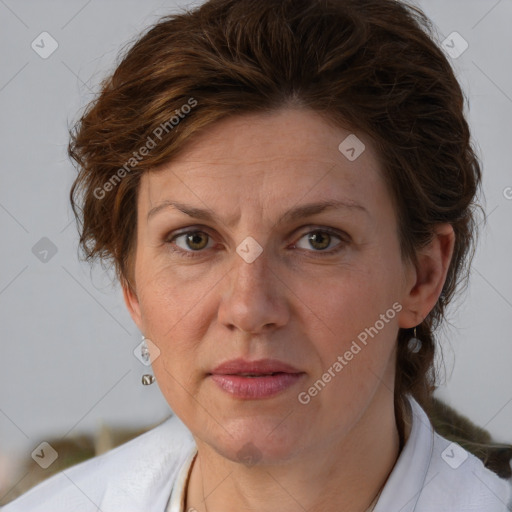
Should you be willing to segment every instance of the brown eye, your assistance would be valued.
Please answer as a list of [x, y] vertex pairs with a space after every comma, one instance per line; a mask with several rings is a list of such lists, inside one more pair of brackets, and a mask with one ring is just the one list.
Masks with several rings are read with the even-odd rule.
[[[191, 252], [199, 251], [207, 247], [208, 242], [209, 238], [210, 238], [208, 234], [201, 231], [193, 231], [191, 232], [183, 233], [174, 237], [171, 241], [175, 241], [177, 246], [181, 249], [188, 252], [193, 251]], [[184, 240], [179, 243], [177, 243], [180, 239]]]
[[328, 248], [331, 238], [329, 234], [318, 231], [312, 233], [308, 235], [308, 241], [314, 248], [322, 250]]
[[307, 233], [302, 236], [300, 240], [306, 239], [307, 245], [309, 246], [300, 246], [300, 241], [296, 244], [298, 248], [306, 249], [310, 249], [311, 247], [316, 250], [313, 252], [331, 252], [329, 251], [325, 251], [331, 244], [334, 238], [342, 241], [340, 236], [330, 232], [323, 230], [317, 230]]

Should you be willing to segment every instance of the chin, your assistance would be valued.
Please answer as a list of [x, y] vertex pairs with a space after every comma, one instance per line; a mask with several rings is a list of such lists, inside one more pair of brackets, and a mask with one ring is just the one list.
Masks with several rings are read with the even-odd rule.
[[249, 466], [260, 465], [272, 465], [286, 462], [295, 457], [304, 447], [304, 440], [299, 432], [285, 427], [282, 417], [271, 416], [267, 418], [242, 418], [224, 422], [225, 430], [220, 426], [214, 431], [218, 436], [213, 437], [211, 429], [206, 436], [202, 436], [203, 441], [208, 443], [214, 450], [226, 459]]

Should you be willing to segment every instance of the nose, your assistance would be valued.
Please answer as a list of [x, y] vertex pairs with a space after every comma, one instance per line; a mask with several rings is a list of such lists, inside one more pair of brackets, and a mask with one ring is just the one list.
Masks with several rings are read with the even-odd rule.
[[264, 250], [255, 260], [249, 263], [236, 254], [234, 265], [226, 278], [228, 283], [222, 297], [218, 312], [218, 321], [232, 330], [236, 329], [251, 334], [257, 334], [282, 327], [289, 321], [289, 309], [286, 298], [289, 289], [277, 273], [276, 265], [271, 266], [268, 256]]

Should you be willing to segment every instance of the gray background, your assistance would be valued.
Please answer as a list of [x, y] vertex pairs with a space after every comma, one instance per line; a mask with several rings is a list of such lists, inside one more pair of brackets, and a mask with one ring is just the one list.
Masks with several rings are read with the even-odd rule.
[[[75, 172], [66, 156], [67, 128], [93, 95], [101, 78], [112, 69], [118, 50], [141, 30], [178, 6], [193, 5], [189, 2], [126, 1], [0, 0], [0, 139], [1, 143], [0, 170], [0, 312], [2, 342], [0, 360], [0, 492], [14, 472], [10, 465], [19, 457], [26, 458], [43, 439], [94, 431], [102, 422], [112, 425], [145, 426], [161, 420], [171, 412], [157, 385], [142, 387], [140, 380], [145, 368], [131, 353], [139, 342], [139, 333], [126, 312], [119, 287], [110, 285], [110, 277], [98, 266], [92, 270], [77, 259], [77, 234], [68, 203], [68, 194]], [[425, 0], [419, 3], [437, 27], [440, 42], [455, 30], [470, 44], [465, 54], [452, 61], [470, 102], [469, 118], [477, 148], [484, 164], [486, 211], [490, 215], [475, 258], [469, 290], [450, 316], [451, 324], [441, 332], [446, 382], [437, 394], [503, 441], [512, 442], [512, 336], [509, 329], [512, 316], [512, 275], [510, 271], [512, 195], [510, 140], [512, 133], [512, 38], [511, 34], [512, 0]], [[42, 31], [48, 31], [60, 46], [48, 59], [42, 59], [30, 46]], [[32, 249], [45, 236], [55, 245], [57, 252], [45, 262], [37, 258]]]

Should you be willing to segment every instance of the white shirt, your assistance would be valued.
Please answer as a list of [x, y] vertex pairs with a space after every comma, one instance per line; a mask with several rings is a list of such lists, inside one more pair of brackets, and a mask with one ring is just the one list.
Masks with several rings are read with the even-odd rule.
[[[106, 512], [183, 512], [186, 480], [196, 451], [196, 445], [190, 432], [177, 416], [173, 416], [148, 432], [106, 453], [81, 463], [52, 476], [1, 509], [4, 512]], [[459, 446], [435, 433], [427, 416], [417, 402], [411, 398], [413, 421], [410, 435], [381, 493], [374, 512], [512, 512], [512, 481], [503, 480], [486, 468], [480, 460]]]

